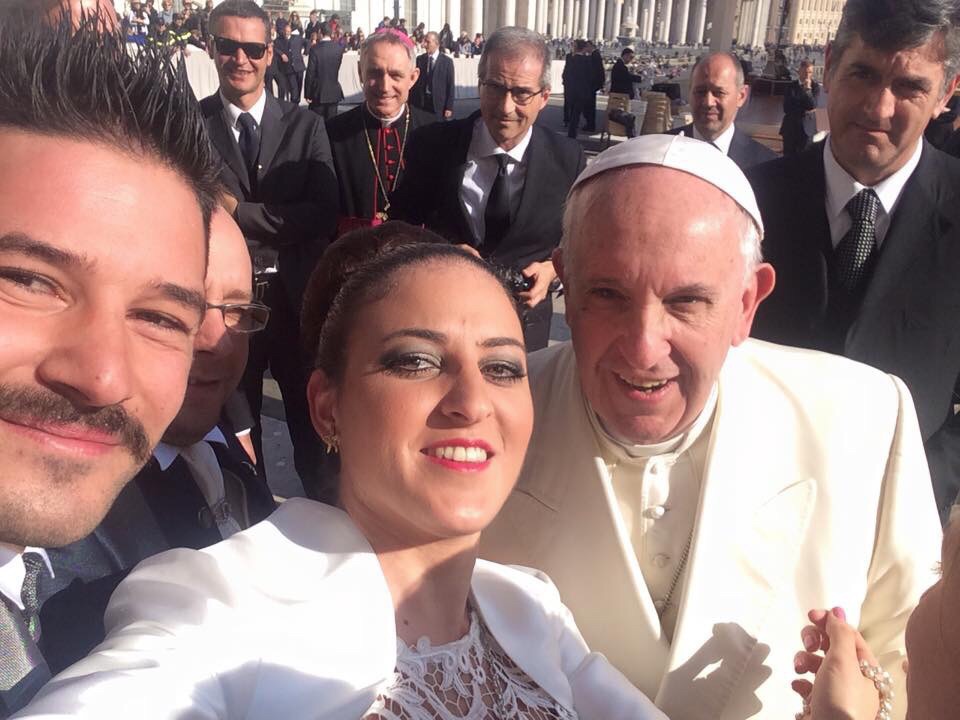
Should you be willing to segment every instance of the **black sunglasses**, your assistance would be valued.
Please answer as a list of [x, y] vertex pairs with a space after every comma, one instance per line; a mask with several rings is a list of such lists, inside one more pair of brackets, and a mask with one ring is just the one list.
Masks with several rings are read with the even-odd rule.
[[240, 42], [223, 37], [215, 36], [214, 39], [217, 51], [220, 55], [229, 56], [234, 56], [238, 49], [242, 49], [247, 57], [253, 60], [258, 60], [263, 57], [267, 49], [267, 45], [263, 43], [249, 42]]

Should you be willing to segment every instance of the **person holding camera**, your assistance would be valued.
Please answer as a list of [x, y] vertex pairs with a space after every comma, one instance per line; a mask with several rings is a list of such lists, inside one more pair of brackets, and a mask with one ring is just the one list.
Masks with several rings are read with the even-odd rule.
[[514, 279], [515, 296], [525, 308], [524, 335], [528, 351], [547, 346], [553, 309], [549, 291], [556, 276], [549, 258], [560, 241], [563, 203], [571, 185], [586, 163], [580, 144], [533, 125], [550, 97], [550, 51], [541, 35], [524, 28], [510, 27], [499, 30], [489, 38], [479, 64], [480, 111], [465, 119], [433, 124], [411, 132], [405, 170], [389, 206], [389, 217], [425, 226], [453, 242], [467, 247]]

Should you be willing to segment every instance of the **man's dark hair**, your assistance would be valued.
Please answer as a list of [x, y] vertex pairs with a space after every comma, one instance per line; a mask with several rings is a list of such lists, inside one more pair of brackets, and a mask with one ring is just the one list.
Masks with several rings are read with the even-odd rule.
[[836, 68], [842, 55], [858, 35], [865, 45], [880, 51], [892, 53], [919, 47], [938, 37], [942, 42], [939, 55], [944, 64], [945, 82], [949, 82], [960, 68], [960, 2], [956, 0], [848, 0], [844, 8], [839, 26], [831, 48], [832, 67]]
[[629, 48], [624, 48], [621, 53], [621, 58], [625, 58], [628, 55], [635, 55], [635, 53], [634, 49], [627, 47]]
[[320, 23], [319, 28], [319, 32], [321, 37], [325, 37], [327, 38], [331, 37], [331, 30], [330, 26], [328, 22], [325, 21]]
[[244, 19], [258, 19], [264, 24], [265, 42], [269, 44], [271, 40], [271, 20], [267, 13], [252, 0], [225, 0], [211, 11], [208, 22], [211, 34], [218, 35], [217, 28], [221, 18], [228, 17], [234, 17]]
[[203, 215], [205, 231], [209, 234], [210, 217], [218, 197], [217, 169], [204, 128], [198, 103], [188, 83], [183, 64], [175, 67], [164, 49], [145, 48], [135, 56], [131, 56], [120, 33], [98, 31], [99, 16], [85, 14], [76, 21], [67, 11], [56, 25], [39, 20], [37, 14], [12, 5], [0, 13], [0, 128], [105, 145], [126, 154], [144, 155], [173, 170], [190, 186]]

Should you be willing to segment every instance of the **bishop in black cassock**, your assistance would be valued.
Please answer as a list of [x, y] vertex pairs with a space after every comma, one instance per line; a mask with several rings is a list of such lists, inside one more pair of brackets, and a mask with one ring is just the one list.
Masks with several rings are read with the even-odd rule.
[[382, 120], [369, 111], [365, 102], [356, 107], [327, 121], [327, 131], [340, 190], [340, 213], [337, 232], [338, 236], [355, 228], [381, 224], [386, 218], [390, 194], [397, 184], [404, 167], [403, 154], [408, 134], [417, 128], [436, 121], [435, 116], [406, 104], [398, 118]]

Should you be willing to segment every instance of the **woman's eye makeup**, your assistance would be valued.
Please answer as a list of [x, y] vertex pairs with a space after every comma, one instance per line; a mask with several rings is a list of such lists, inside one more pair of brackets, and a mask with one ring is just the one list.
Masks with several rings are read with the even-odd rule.
[[390, 351], [381, 356], [379, 363], [383, 371], [403, 377], [416, 377], [442, 369], [442, 359], [434, 354], [422, 351]]

